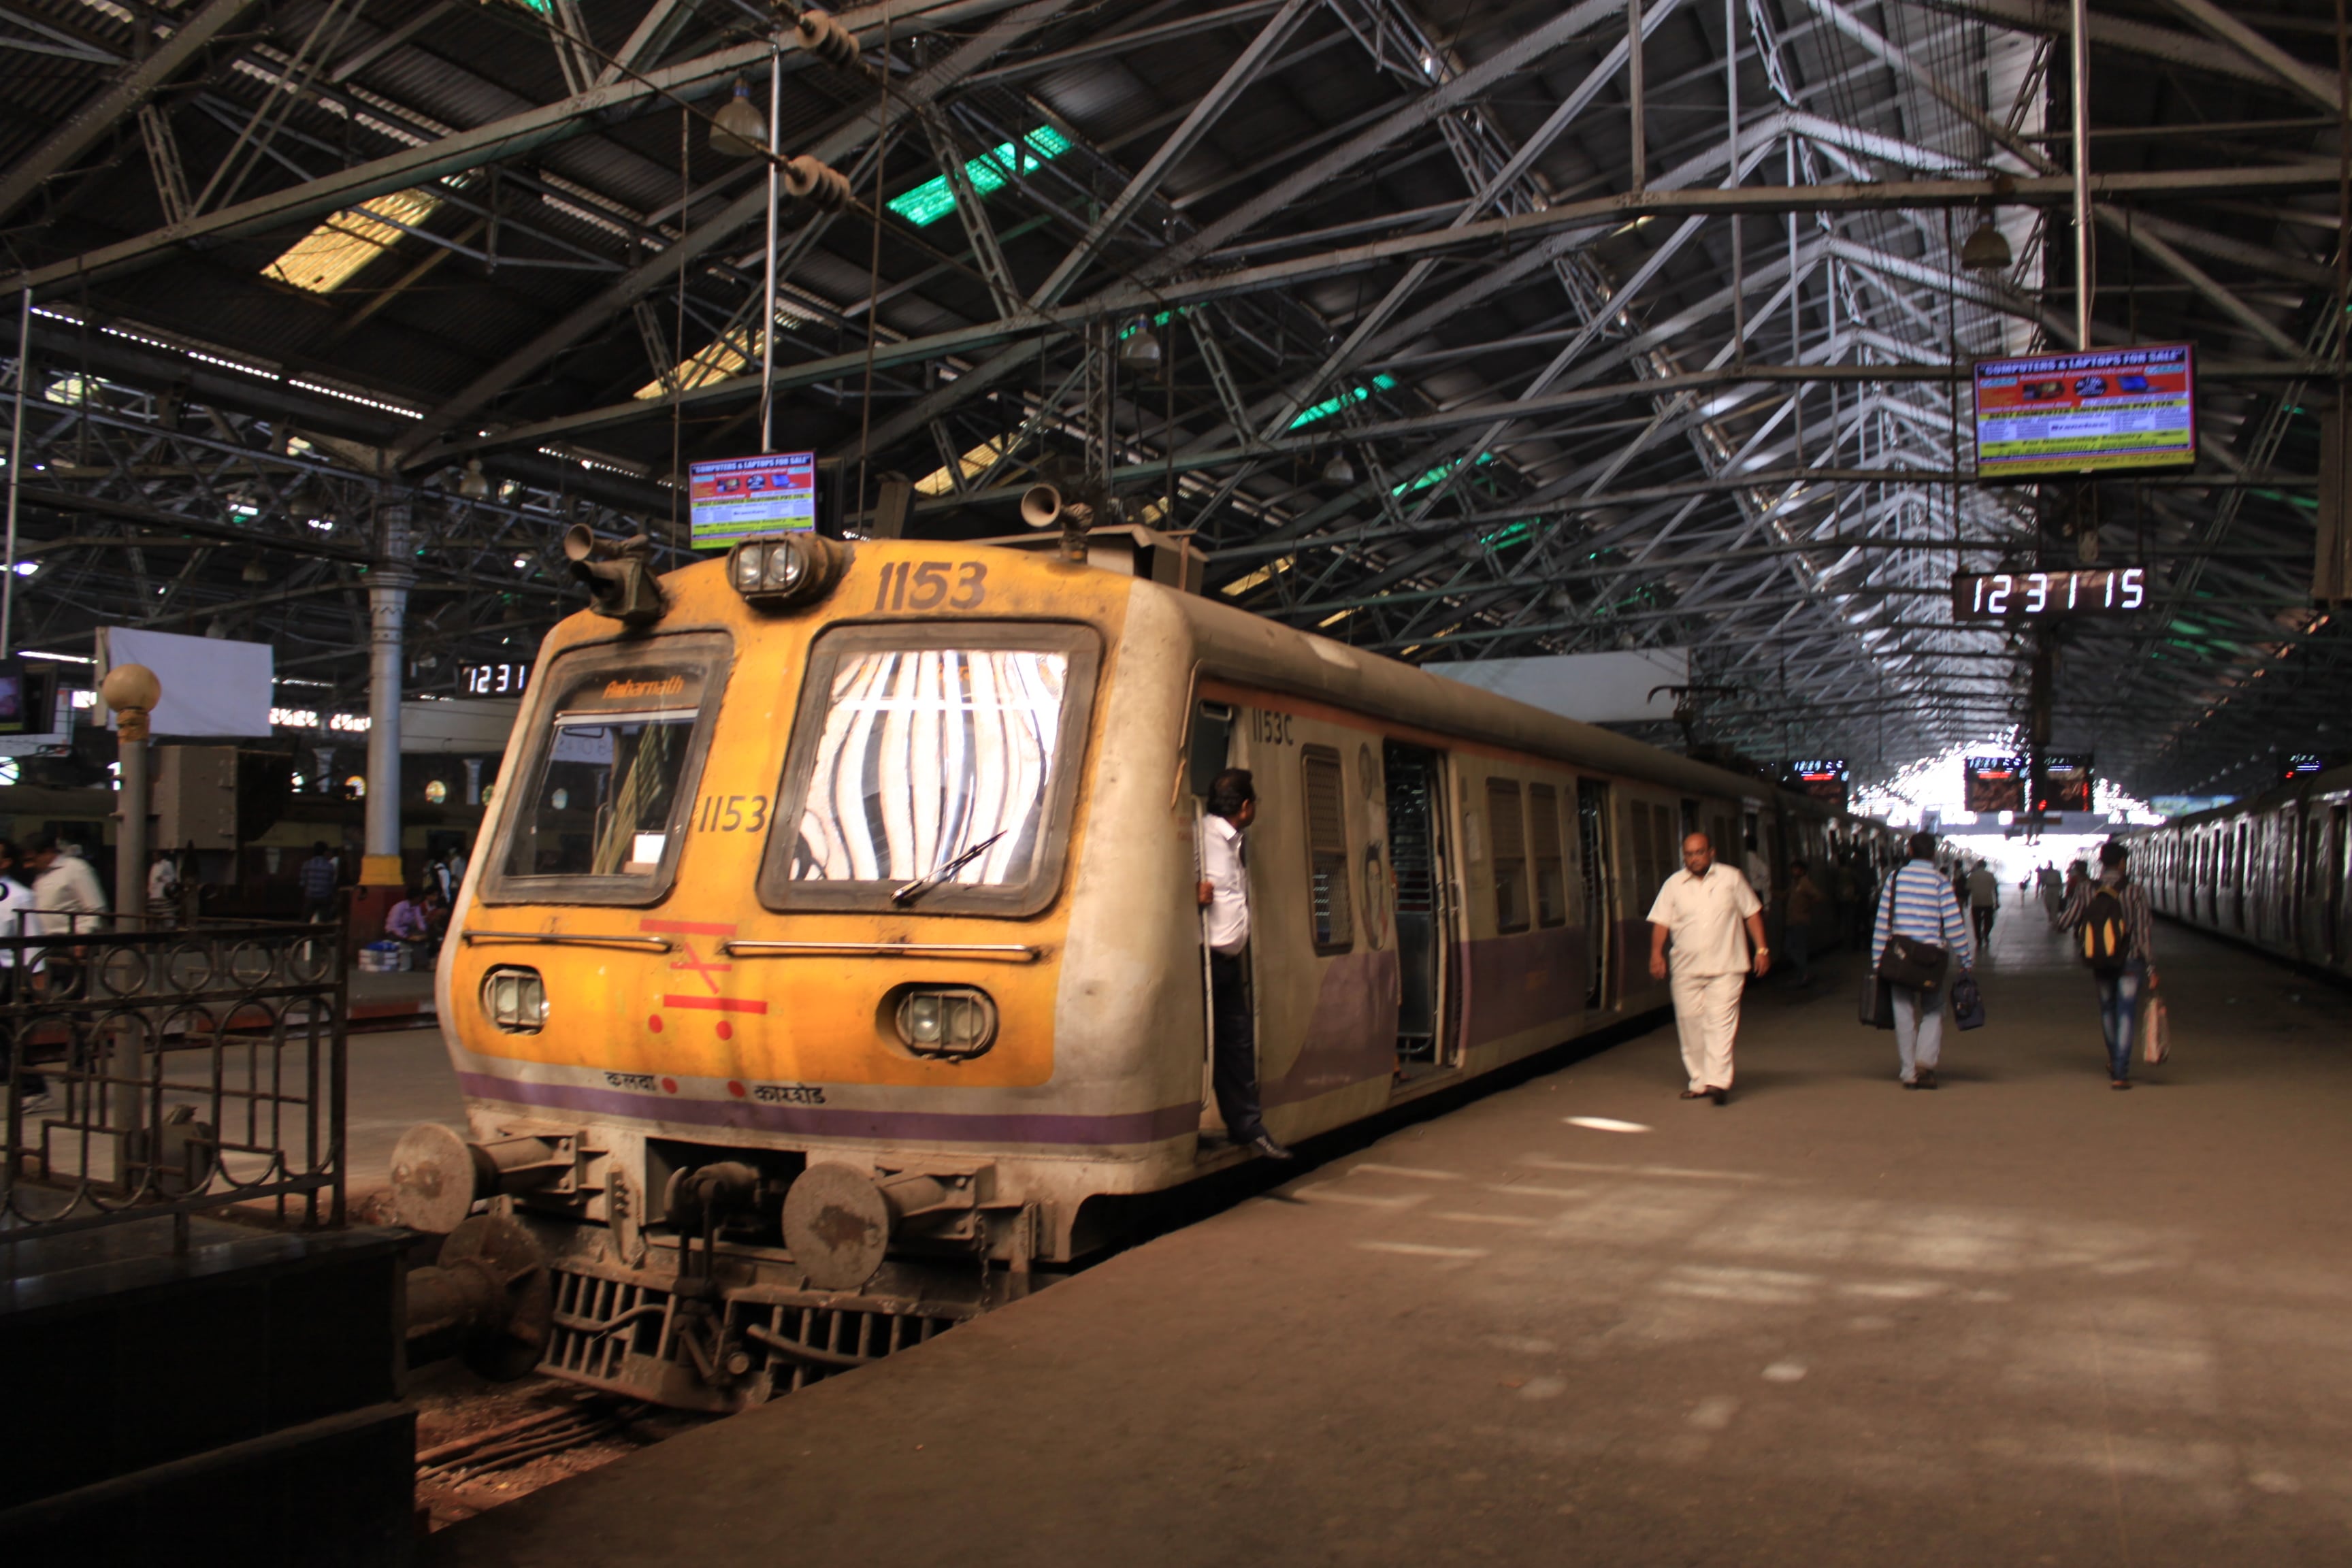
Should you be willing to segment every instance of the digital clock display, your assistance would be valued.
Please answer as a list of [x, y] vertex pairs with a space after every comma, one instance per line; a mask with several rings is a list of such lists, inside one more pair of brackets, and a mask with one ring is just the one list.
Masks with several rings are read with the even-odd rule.
[[459, 695], [467, 697], [501, 697], [520, 695], [527, 688], [532, 666], [528, 662], [462, 665], [459, 669]]
[[2069, 615], [2131, 613], [2144, 608], [2147, 599], [2145, 567], [1956, 574], [1953, 580], [1953, 614], [1956, 620], [2032, 621]]

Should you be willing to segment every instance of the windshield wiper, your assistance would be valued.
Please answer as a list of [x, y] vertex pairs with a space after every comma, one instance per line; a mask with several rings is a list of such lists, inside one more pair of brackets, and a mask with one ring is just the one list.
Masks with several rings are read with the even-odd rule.
[[902, 885], [891, 893], [891, 901], [896, 905], [906, 905], [940, 886], [1007, 835], [1008, 828], [961, 852], [926, 876]]

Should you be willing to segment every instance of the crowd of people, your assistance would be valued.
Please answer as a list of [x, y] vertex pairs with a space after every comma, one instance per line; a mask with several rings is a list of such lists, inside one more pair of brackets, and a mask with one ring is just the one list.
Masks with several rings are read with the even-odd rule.
[[[2000, 916], [2000, 883], [1984, 859], [1939, 861], [1937, 836], [1924, 831], [1910, 837], [1907, 858], [1882, 879], [1866, 847], [1851, 847], [1827, 868], [1826, 884], [1803, 859], [1792, 862], [1777, 900], [1755, 875], [1720, 867], [1709, 836], [1694, 831], [1682, 841], [1683, 868], [1665, 881], [1647, 916], [1653, 930], [1650, 970], [1654, 978], [1670, 981], [1687, 1082], [1682, 1098], [1728, 1102], [1740, 1006], [1748, 984], [1763, 979], [1774, 967], [1773, 936], [1781, 943], [1791, 985], [1809, 986], [1814, 942], [1825, 907], [1843, 944], [1868, 954], [1870, 1021], [1895, 1036], [1898, 1082], [1906, 1089], [1936, 1089], [1945, 1024], [1958, 996], [1973, 992], [1973, 974]], [[2156, 984], [2152, 910], [2146, 892], [2129, 875], [2127, 847], [2111, 841], [2099, 849], [2097, 871], [2079, 861], [2062, 873], [2048, 864], [2020, 892], [2039, 885], [2050, 926], [2067, 934], [2095, 984], [2112, 1089], [2130, 1089], [2133, 1044], [2145, 995]]]

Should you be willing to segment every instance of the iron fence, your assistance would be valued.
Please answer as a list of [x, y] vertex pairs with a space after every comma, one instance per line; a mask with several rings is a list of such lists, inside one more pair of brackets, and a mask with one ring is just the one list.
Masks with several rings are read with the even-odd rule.
[[305, 1226], [343, 1223], [347, 984], [342, 927], [239, 921], [141, 929], [68, 930], [38, 936], [0, 936], [0, 1043], [5, 1057], [5, 1169], [0, 1169], [0, 1242], [13, 1242], [164, 1215], [185, 1216], [227, 1205], [273, 1201], [281, 1220], [298, 1208]]

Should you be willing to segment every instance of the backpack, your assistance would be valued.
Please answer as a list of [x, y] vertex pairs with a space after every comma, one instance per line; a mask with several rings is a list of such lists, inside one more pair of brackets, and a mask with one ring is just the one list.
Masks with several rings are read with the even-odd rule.
[[2100, 884], [2092, 894], [2077, 932], [2082, 960], [2098, 976], [2107, 979], [2122, 974], [2126, 968], [2131, 935], [2118, 890]]

